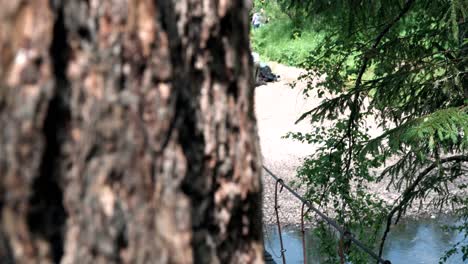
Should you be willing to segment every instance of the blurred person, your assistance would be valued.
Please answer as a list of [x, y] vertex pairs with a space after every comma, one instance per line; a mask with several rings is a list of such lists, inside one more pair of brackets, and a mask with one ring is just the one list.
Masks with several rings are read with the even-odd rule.
[[254, 28], [259, 28], [265, 21], [264, 10], [263, 8], [258, 12], [254, 13], [252, 17], [252, 24]]

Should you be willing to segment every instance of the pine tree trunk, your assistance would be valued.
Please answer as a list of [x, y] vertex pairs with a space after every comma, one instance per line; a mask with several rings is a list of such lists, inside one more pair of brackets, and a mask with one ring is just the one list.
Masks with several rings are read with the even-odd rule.
[[253, 82], [249, 46], [248, 1], [156, 0], [63, 0], [0, 0], [0, 162], [0, 263], [251, 263], [262, 262], [260, 155], [253, 112]]

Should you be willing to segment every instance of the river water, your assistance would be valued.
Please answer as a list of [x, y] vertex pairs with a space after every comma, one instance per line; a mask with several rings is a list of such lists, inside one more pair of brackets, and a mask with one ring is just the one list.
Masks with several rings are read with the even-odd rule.
[[[446, 231], [443, 227], [448, 224], [454, 223], [453, 219], [445, 217], [434, 219], [427, 218], [415, 220], [408, 219], [400, 221], [398, 225], [393, 227], [388, 237], [384, 251], [384, 258], [391, 260], [392, 264], [434, 264], [439, 263], [439, 258], [443, 255], [446, 250], [451, 248], [451, 245], [463, 239], [464, 234], [454, 231]], [[283, 242], [286, 250], [285, 254], [287, 263], [303, 263], [302, 241], [300, 228], [285, 228], [283, 231]], [[276, 226], [267, 226], [265, 232], [265, 244], [266, 250], [270, 252], [276, 262], [281, 264], [279, 238]], [[316, 241], [311, 233], [307, 231], [306, 236], [307, 253], [308, 263], [319, 264], [322, 258], [319, 256]], [[459, 264], [463, 263], [460, 253], [451, 257], [446, 263], [451, 264]]]

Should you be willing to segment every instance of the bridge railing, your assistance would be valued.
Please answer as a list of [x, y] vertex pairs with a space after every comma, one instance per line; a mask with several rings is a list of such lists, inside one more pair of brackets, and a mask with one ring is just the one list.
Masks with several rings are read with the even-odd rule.
[[280, 190], [284, 188], [290, 192], [295, 197], [302, 202], [301, 215], [302, 240], [304, 259], [304, 264], [308, 263], [307, 262], [304, 229], [304, 207], [307, 206], [310, 210], [314, 212], [324, 221], [336, 230], [341, 235], [339, 253], [341, 259], [341, 263], [345, 263], [343, 248], [343, 240], [349, 241], [366, 253], [378, 263], [383, 264], [391, 264], [391, 260], [386, 260], [381, 257], [363, 243], [354, 237], [354, 236], [350, 231], [339, 225], [336, 221], [329, 217], [319, 210], [311, 203], [305, 199], [290, 187], [279, 177], [266, 167], [262, 166], [269, 176], [270, 176], [276, 181], [275, 186], [275, 194], [274, 198], [275, 202], [275, 211], [279, 238], [281, 250], [281, 256], [283, 264], [286, 264], [285, 252], [282, 237], [278, 209], [279, 209], [278, 202], [278, 186]]

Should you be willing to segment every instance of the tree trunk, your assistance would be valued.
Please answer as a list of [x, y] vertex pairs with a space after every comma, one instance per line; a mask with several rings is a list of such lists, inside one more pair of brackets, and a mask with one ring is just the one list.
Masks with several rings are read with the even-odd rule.
[[0, 263], [251, 263], [262, 262], [260, 157], [253, 106], [253, 83], [249, 45], [248, 1], [203, 0], [34, 0], [0, 0], [0, 139]]

